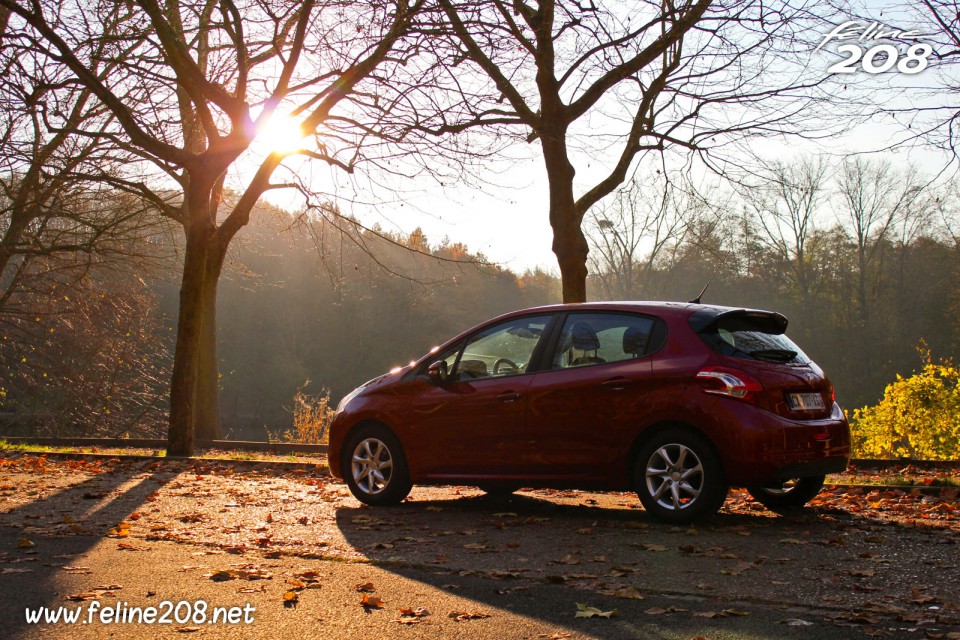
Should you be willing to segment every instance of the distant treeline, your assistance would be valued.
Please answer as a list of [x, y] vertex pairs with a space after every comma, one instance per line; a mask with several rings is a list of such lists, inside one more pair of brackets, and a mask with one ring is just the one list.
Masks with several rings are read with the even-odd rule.
[[[956, 193], [919, 187], [909, 178], [909, 199], [890, 197], [883, 214], [862, 212], [858, 223], [830, 173], [809, 163], [776, 167], [763, 189], [698, 192], [661, 182], [634, 183], [606, 208], [592, 214], [587, 223], [593, 246], [589, 288], [592, 299], [693, 299], [712, 278], [703, 302], [774, 309], [790, 318], [790, 334], [835, 382], [838, 399], [848, 410], [878, 401], [889, 381], [922, 366], [915, 347], [923, 339], [937, 357], [955, 355], [960, 345], [958, 306], [960, 256], [951, 209]], [[334, 402], [363, 381], [417, 357], [450, 336], [498, 313], [559, 300], [559, 279], [542, 271], [519, 274], [492, 264], [460, 243], [366, 228], [330, 209], [297, 217], [262, 202], [230, 252], [218, 293], [218, 351], [224, 433], [235, 437], [259, 438], [288, 429], [295, 392], [328, 389]], [[164, 434], [178, 292], [176, 235], [152, 230], [127, 261], [40, 261], [16, 283], [0, 282], [0, 373], [0, 434], [46, 433], [105, 435]], [[839, 173], [853, 181], [856, 166]], [[876, 171], [879, 165], [863, 165], [860, 172]], [[873, 193], [867, 179], [861, 196]]]

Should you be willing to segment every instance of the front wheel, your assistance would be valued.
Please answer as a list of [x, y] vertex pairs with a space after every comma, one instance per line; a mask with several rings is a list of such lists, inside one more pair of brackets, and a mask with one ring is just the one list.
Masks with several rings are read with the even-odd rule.
[[775, 511], [789, 510], [802, 507], [819, 493], [825, 483], [825, 475], [811, 477], [797, 478], [762, 485], [746, 487], [752, 497], [769, 509]]
[[408, 495], [412, 486], [409, 477], [409, 470], [400, 442], [390, 430], [380, 425], [370, 425], [359, 428], [349, 439], [344, 449], [343, 467], [345, 480], [351, 493], [360, 501], [373, 506], [385, 506], [398, 504]]
[[634, 470], [634, 481], [638, 495], [645, 509], [658, 519], [670, 523], [686, 523], [715, 514], [724, 503], [728, 490], [720, 460], [711, 443], [695, 432], [677, 429], [656, 434], [641, 449], [637, 457]]

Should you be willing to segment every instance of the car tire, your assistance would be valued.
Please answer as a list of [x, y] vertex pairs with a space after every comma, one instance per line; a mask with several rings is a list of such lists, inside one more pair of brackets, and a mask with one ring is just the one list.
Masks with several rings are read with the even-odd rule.
[[687, 523], [714, 515], [722, 506], [727, 496], [728, 490], [720, 459], [714, 447], [704, 436], [687, 429], [672, 429], [656, 434], [643, 444], [636, 457], [633, 476], [636, 490], [645, 510], [658, 519], [670, 523]]
[[762, 485], [749, 486], [747, 488], [752, 497], [772, 511], [781, 511], [801, 508], [816, 496], [824, 486], [825, 476], [816, 476], [792, 479], [786, 481]]
[[407, 497], [412, 487], [407, 462], [400, 442], [390, 430], [381, 425], [367, 425], [359, 428], [349, 437], [343, 451], [342, 465], [344, 478], [349, 489], [353, 496], [363, 503], [374, 506], [386, 506], [398, 504]]
[[520, 489], [520, 485], [478, 485], [478, 488], [486, 494], [493, 497], [506, 497], [511, 495]]

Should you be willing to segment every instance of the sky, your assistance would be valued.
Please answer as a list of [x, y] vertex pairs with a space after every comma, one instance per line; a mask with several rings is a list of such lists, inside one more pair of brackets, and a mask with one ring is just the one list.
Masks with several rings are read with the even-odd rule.
[[[518, 272], [538, 267], [557, 274], [556, 260], [551, 250], [552, 231], [549, 225], [546, 175], [535, 144], [526, 149], [515, 149], [516, 160], [491, 165], [472, 185], [463, 180], [441, 186], [433, 179], [413, 179], [382, 185], [357, 175], [350, 176], [315, 162], [297, 162], [295, 171], [301, 179], [336, 198], [343, 211], [354, 215], [367, 224], [378, 224], [386, 229], [406, 233], [420, 227], [432, 244], [445, 239], [466, 244], [474, 252], [480, 252], [493, 261]], [[867, 152], [881, 148], [903, 134], [903, 129], [888, 117], [879, 117], [857, 126], [849, 126], [844, 133], [819, 142], [794, 139], [762, 139], [750, 144], [751, 151], [765, 158], [787, 159], [805, 154]], [[907, 77], [898, 74], [895, 69], [870, 79], [859, 70], [850, 83], [878, 81], [870, 97], [880, 103], [890, 100], [905, 83], [933, 83], [931, 70]], [[937, 174], [948, 161], [943, 154], [931, 150], [905, 149], [886, 154], [898, 161], [910, 161], [929, 174]], [[811, 56], [809, 63], [813, 72], [822, 71], [838, 60], [836, 48], [857, 40], [833, 41]], [[870, 10], [892, 28], [900, 28], [905, 3], [870, 3]], [[292, 211], [301, 206], [292, 194], [278, 191], [269, 193], [268, 200]], [[716, 179], [706, 168], [693, 165], [703, 181]], [[584, 175], [588, 160], [581, 157], [573, 162]], [[590, 158], [597, 161], [592, 174], [603, 167], [603, 158]], [[834, 26], [825, 21], [821, 33], [828, 33]], [[580, 180], [579, 196], [587, 181]]]

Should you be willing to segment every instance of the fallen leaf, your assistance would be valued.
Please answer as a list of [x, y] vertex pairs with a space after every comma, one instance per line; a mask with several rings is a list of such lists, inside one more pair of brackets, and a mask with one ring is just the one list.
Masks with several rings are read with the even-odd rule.
[[99, 599], [100, 596], [101, 595], [93, 592], [85, 592], [67, 596], [65, 599], [69, 601], [79, 601], [94, 600]]
[[378, 596], [372, 595], [367, 593], [363, 593], [361, 598], [360, 605], [366, 608], [374, 608], [379, 609], [383, 608], [384, 601]]
[[491, 614], [480, 612], [465, 612], [453, 611], [448, 614], [448, 618], [451, 618], [458, 622], [477, 619], [490, 618]]
[[651, 615], [661, 615], [669, 613], [681, 612], [685, 612], [688, 610], [680, 607], [668, 606], [670, 607], [664, 608], [655, 607], [645, 610], [644, 614], [645, 613]]
[[592, 618], [596, 617], [605, 618], [609, 618], [615, 616], [618, 612], [616, 609], [608, 611], [603, 611], [595, 607], [580, 603], [576, 603], [577, 611], [575, 614], [575, 618]]
[[36, 544], [30, 540], [26, 538], [20, 538], [17, 543], [17, 547], [22, 549], [27, 548], [31, 548], [36, 546]]
[[356, 584], [355, 590], [359, 592], [366, 592], [371, 593], [375, 591], [375, 588], [372, 582], [365, 582], [367, 583]]
[[632, 586], [628, 586], [620, 589], [613, 593], [614, 597], [624, 599], [635, 599], [640, 600], [644, 599], [640, 592], [636, 588]]
[[409, 607], [399, 609], [400, 617], [396, 619], [392, 620], [392, 622], [409, 625], [420, 623], [424, 617], [428, 616], [430, 613], [427, 609], [420, 607], [416, 609]]
[[713, 619], [714, 618], [721, 618], [727, 616], [721, 612], [711, 611], [702, 611], [693, 613], [694, 617], [700, 617]]
[[937, 597], [922, 593], [923, 587], [912, 587], [912, 596], [911, 601], [918, 604], [924, 604], [935, 601]]

